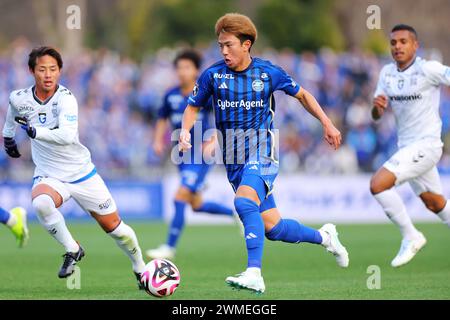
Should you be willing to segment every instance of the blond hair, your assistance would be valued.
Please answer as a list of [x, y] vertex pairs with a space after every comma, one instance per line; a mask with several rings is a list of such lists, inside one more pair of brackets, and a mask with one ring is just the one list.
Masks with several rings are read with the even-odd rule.
[[230, 33], [234, 35], [240, 39], [241, 43], [246, 40], [250, 40], [252, 45], [253, 45], [257, 38], [257, 30], [254, 24], [249, 17], [238, 13], [227, 13], [218, 19], [215, 25], [215, 32], [217, 37], [222, 32]]

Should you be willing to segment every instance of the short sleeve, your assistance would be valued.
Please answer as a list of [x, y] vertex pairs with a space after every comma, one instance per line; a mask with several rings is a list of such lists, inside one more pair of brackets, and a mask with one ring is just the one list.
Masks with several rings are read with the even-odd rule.
[[291, 76], [286, 73], [282, 68], [278, 66], [274, 66], [272, 74], [272, 76], [274, 83], [274, 91], [279, 90], [283, 91], [287, 94], [291, 96], [295, 96], [299, 91], [300, 90], [300, 86], [297, 82], [293, 80]]
[[193, 91], [189, 97], [188, 100], [189, 105], [197, 107], [208, 107], [209, 100], [212, 94], [212, 87], [210, 75], [208, 68], [202, 73], [194, 87]]
[[384, 71], [385, 69], [383, 68], [380, 73], [375, 92], [374, 93], [374, 98], [380, 95], [384, 95], [385, 96], [387, 95], [385, 90], [384, 87]]
[[422, 69], [426, 77], [433, 85], [438, 86], [442, 84], [445, 85], [450, 86], [450, 67], [446, 66], [442, 64], [437, 61], [428, 61], [423, 64], [423, 65]]

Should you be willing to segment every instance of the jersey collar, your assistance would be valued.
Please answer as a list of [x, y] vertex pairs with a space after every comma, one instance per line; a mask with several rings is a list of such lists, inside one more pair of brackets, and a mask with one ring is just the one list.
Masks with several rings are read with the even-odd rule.
[[405, 69], [401, 70], [397, 67], [397, 71], [401, 73], [406, 71], [407, 70], [416, 62], [417, 56], [416, 57], [415, 56], [413, 60]]
[[227, 66], [227, 69], [235, 73], [239, 74], [247, 72], [253, 65], [254, 63], [255, 58], [251, 57], [251, 61], [249, 65], [245, 69], [240, 71], [236, 71], [231, 69]]
[[57, 85], [54, 93], [49, 97], [46, 100], [42, 101], [39, 99], [35, 93], [35, 86], [32, 87], [32, 92], [34, 100], [41, 105], [45, 105], [46, 104], [51, 100], [58, 90], [59, 89], [59, 85]]

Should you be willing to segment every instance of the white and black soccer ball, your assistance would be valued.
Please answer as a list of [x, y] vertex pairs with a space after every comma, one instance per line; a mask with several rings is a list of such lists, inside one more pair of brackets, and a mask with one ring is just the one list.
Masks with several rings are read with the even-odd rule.
[[175, 291], [179, 285], [180, 281], [180, 273], [178, 269], [173, 262], [166, 259], [155, 259], [146, 264], [145, 268], [141, 275], [141, 279], [140, 280], [144, 287], [146, 292], [151, 295], [157, 297], [163, 297], [172, 295]]

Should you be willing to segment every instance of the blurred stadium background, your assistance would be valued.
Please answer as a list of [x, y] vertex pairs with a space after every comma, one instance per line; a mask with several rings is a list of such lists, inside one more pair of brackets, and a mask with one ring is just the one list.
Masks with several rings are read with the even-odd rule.
[[[371, 99], [381, 66], [389, 61], [388, 32], [394, 24], [402, 22], [412, 24], [417, 29], [422, 47], [419, 55], [449, 63], [448, 19], [450, 8], [446, 0], [415, 1], [412, 7], [409, 1], [303, 0], [268, 1], [246, 0], [215, 1], [211, 0], [132, 0], [61, 0], [0, 0], [0, 119], [5, 119], [9, 91], [33, 84], [27, 69], [27, 56], [32, 47], [43, 44], [53, 45], [62, 49], [64, 61], [62, 81], [77, 97], [80, 108], [80, 139], [90, 150], [101, 175], [108, 180], [123, 216], [142, 219], [160, 219], [172, 215], [170, 198], [178, 183], [176, 167], [170, 161], [170, 149], [165, 158], [157, 158], [151, 147], [156, 115], [165, 90], [177, 83], [171, 62], [178, 50], [188, 46], [197, 48], [204, 56], [203, 68], [221, 59], [212, 30], [216, 19], [225, 12], [235, 11], [247, 14], [253, 18], [259, 30], [259, 38], [253, 54], [270, 60], [284, 68], [303, 86], [312, 92], [343, 133], [344, 145], [336, 153], [323, 143], [320, 124], [293, 99], [278, 93], [275, 126], [280, 129], [281, 172], [276, 182], [278, 203], [284, 214], [315, 222], [326, 220], [353, 222], [388, 221], [369, 193], [369, 177], [396, 149], [395, 121], [391, 112], [376, 124], [370, 118]], [[29, 208], [32, 166], [28, 138], [18, 131], [18, 142], [23, 156], [17, 161], [0, 152], [0, 197], [2, 207], [21, 205]], [[443, 138], [446, 145], [439, 169], [443, 176], [445, 192], [449, 195], [450, 167], [450, 88], [443, 88], [441, 95], [441, 111], [443, 122]], [[205, 197], [220, 198], [232, 205], [232, 190], [228, 186], [223, 168], [216, 166], [208, 181]], [[436, 221], [406, 187], [402, 187], [402, 193], [413, 216], [418, 219]], [[370, 30], [366, 27], [367, 7], [374, 4], [381, 8], [381, 30]], [[66, 29], [67, 7], [74, 4], [81, 8], [81, 30]], [[75, 218], [86, 217], [72, 201], [64, 210], [66, 214]], [[229, 220], [189, 215], [188, 222], [229, 222]], [[170, 145], [170, 132], [166, 139]]]

